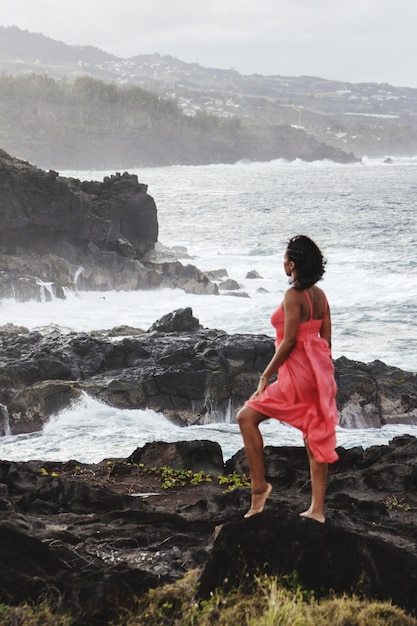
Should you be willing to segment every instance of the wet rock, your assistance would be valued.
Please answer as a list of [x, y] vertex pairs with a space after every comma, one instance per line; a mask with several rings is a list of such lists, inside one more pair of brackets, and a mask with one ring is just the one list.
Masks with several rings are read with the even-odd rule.
[[14, 298], [20, 301], [34, 299], [47, 301], [53, 298], [65, 298], [65, 289], [100, 290], [127, 290], [178, 287], [190, 293], [217, 294], [217, 286], [194, 266], [181, 264], [173, 251], [169, 255], [163, 247], [155, 248], [158, 236], [157, 210], [154, 200], [147, 192], [147, 185], [139, 182], [136, 175], [125, 172], [105, 177], [103, 182], [81, 180], [59, 176], [56, 172], [46, 172], [25, 161], [14, 158], [0, 149], [0, 178], [2, 182], [2, 192], [0, 200], [0, 297]]
[[223, 278], [228, 276], [228, 271], [224, 268], [220, 268], [222, 269], [213, 270], [205, 272], [205, 273], [209, 279], [213, 281], [222, 279]]
[[[216, 445], [208, 441], [157, 443], [137, 448], [128, 459], [109, 459], [97, 464], [83, 464], [74, 460], [63, 463], [35, 461], [20, 463], [0, 461], [0, 581], [2, 599], [11, 603], [38, 602], [39, 596], [55, 599], [83, 625], [99, 626], [121, 607], [129, 609], [147, 589], [180, 578], [191, 569], [200, 569], [199, 595], [207, 597], [219, 587], [226, 590], [235, 584], [243, 587], [261, 573], [282, 577], [295, 577], [305, 590], [312, 590], [318, 599], [330, 593], [357, 593], [370, 598], [389, 599], [411, 613], [417, 609], [417, 473], [415, 469], [417, 439], [404, 434], [386, 445], [369, 448], [338, 449], [339, 461], [330, 466], [325, 525], [298, 517], [309, 501], [308, 460], [303, 448], [266, 448], [266, 475], [274, 488], [263, 513], [248, 519], [242, 518], [250, 503], [249, 488], [238, 488], [230, 492], [216, 477], [245, 469], [243, 449], [224, 465]], [[150, 469], [168, 464], [195, 472], [212, 468], [212, 481], [165, 489], [158, 475]]]
[[154, 467], [167, 466], [177, 470], [190, 469], [194, 472], [198, 472], [203, 471], [207, 474], [213, 472], [222, 473], [224, 469], [224, 464], [222, 451], [220, 445], [215, 442], [201, 440], [196, 441], [183, 441], [171, 443], [161, 442], [155, 442], [147, 444], [144, 447], [136, 449], [128, 459], [129, 463], [143, 464], [147, 467]]
[[179, 309], [162, 317], [151, 326], [149, 330], [151, 332], [155, 331], [164, 333], [183, 332], [191, 332], [196, 331], [202, 328], [197, 319], [193, 315], [191, 307], [188, 307], [183, 309]]
[[61, 380], [47, 380], [35, 383], [21, 390], [17, 389], [10, 393], [10, 398], [7, 405], [9, 417], [9, 424], [14, 434], [28, 433], [41, 429], [51, 416], [68, 407], [75, 401], [79, 399], [82, 394], [81, 390], [76, 382], [69, 383]]
[[255, 270], [251, 270], [246, 274], [246, 278], [249, 279], [262, 279], [263, 277]]
[[233, 291], [231, 292], [226, 292], [222, 295], [228, 296], [246, 298], [250, 298], [249, 294], [246, 292], [241, 292]]
[[340, 414], [340, 425], [349, 428], [363, 428], [378, 427], [392, 423], [402, 423], [417, 424], [417, 374], [389, 366], [379, 361], [375, 361], [369, 364], [360, 363], [341, 357], [335, 361], [336, 379], [338, 387], [337, 401]]
[[224, 281], [222, 281], [219, 285], [219, 289], [225, 291], [231, 291], [240, 289], [241, 287], [238, 282], [233, 279], [228, 279]]
[[[51, 414], [69, 404], [83, 391], [119, 408], [150, 408], [163, 413], [178, 424], [189, 424], [233, 420], [236, 412], [257, 386], [258, 377], [275, 352], [273, 339], [264, 335], [228, 334], [221, 330], [203, 329], [188, 307], [166, 314], [146, 331], [139, 329], [114, 329], [92, 333], [60, 333], [57, 329], [30, 332], [20, 329], [0, 330], [0, 403], [8, 408], [12, 433], [26, 432], [38, 429]], [[417, 423], [417, 375], [377, 362], [366, 364], [348, 360], [343, 357], [335, 361], [335, 372], [338, 390], [337, 401], [342, 426], [347, 428], [376, 427], [391, 423]]]

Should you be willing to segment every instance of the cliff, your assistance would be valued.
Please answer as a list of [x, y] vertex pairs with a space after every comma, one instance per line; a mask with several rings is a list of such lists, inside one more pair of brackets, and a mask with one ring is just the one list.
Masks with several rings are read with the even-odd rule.
[[158, 236], [157, 208], [153, 199], [147, 192], [147, 186], [139, 182], [136, 175], [116, 173], [100, 182], [86, 181], [63, 177], [53, 170], [47, 172], [0, 150], [0, 297], [13, 297], [19, 300], [40, 299], [42, 284], [47, 284], [46, 298], [51, 293], [58, 297], [65, 297], [65, 289], [103, 290], [146, 289], [164, 286], [180, 287], [197, 293], [216, 293], [217, 287], [193, 266], [184, 266], [171, 256], [156, 253], [155, 246]]

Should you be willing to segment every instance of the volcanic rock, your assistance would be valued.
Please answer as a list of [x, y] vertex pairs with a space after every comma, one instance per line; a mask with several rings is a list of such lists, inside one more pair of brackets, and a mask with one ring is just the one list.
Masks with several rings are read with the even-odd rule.
[[[199, 594], [204, 598], [221, 586], [225, 591], [235, 585], [243, 587], [260, 574], [271, 574], [285, 580], [292, 577], [319, 598], [331, 593], [357, 593], [370, 598], [389, 599], [411, 613], [417, 610], [417, 473], [415, 469], [417, 439], [406, 434], [383, 446], [350, 449], [338, 448], [339, 460], [330, 466], [325, 525], [298, 516], [308, 506], [310, 491], [307, 456], [302, 448], [270, 447], [266, 450], [266, 477], [274, 487], [264, 512], [249, 519], [242, 518], [250, 503], [250, 489], [241, 486], [231, 491], [222, 480], [231, 472], [240, 472], [245, 462], [243, 449], [223, 466], [221, 456], [210, 441], [156, 443], [135, 450], [129, 459], [105, 459], [99, 464], [84, 464], [74, 460], [62, 463], [35, 461], [23, 463], [0, 461], [0, 599], [9, 603], [38, 602], [40, 597], [55, 600], [75, 617], [78, 625], [99, 626], [121, 608], [133, 608], [135, 599], [151, 587], [183, 577], [189, 570], [199, 568]], [[177, 460], [183, 470], [200, 456], [211, 464], [210, 479], [184, 485], [167, 488], [157, 470], [163, 463]]]
[[100, 290], [125, 290], [179, 287], [190, 293], [218, 294], [217, 286], [194, 266], [181, 264], [173, 254], [168, 255], [164, 249], [155, 249], [158, 237], [157, 209], [154, 200], [147, 192], [147, 185], [139, 182], [137, 176], [126, 172], [104, 177], [103, 182], [87, 181], [63, 177], [54, 171], [46, 172], [24, 161], [14, 158], [0, 149], [0, 258], [2, 269], [0, 273], [0, 297], [12, 297], [20, 301], [32, 299], [49, 300], [55, 297], [65, 298], [65, 289]]
[[[137, 329], [121, 329], [120, 336], [115, 337], [114, 331], [91, 333], [63, 333], [55, 329], [48, 333], [7, 327], [0, 330], [0, 401], [8, 410], [10, 426], [14, 434], [38, 430], [51, 415], [76, 400], [83, 391], [119, 408], [149, 408], [163, 413], [177, 424], [190, 424], [233, 420], [237, 410], [256, 388], [259, 375], [274, 354], [274, 340], [264, 335], [229, 334], [220, 330], [202, 328], [189, 307], [169, 313], [153, 324], [148, 331]], [[386, 365], [378, 361], [366, 364], [342, 358], [335, 360], [335, 372], [340, 425], [345, 428], [378, 428], [386, 424], [398, 423], [417, 424], [417, 374]]]

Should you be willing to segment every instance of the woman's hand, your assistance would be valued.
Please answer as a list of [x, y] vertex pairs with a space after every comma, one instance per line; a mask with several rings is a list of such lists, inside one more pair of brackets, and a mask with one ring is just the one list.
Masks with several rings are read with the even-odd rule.
[[250, 400], [254, 399], [265, 389], [268, 384], [268, 378], [265, 376], [261, 376], [259, 380], [258, 386], [255, 392], [250, 396]]

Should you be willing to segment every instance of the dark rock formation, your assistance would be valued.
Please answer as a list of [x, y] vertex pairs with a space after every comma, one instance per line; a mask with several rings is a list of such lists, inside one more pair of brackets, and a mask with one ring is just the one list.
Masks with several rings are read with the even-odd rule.
[[236, 290], [241, 288], [241, 287], [238, 282], [233, 279], [229, 279], [222, 281], [219, 285], [219, 289], [224, 290]]
[[390, 367], [380, 361], [375, 361], [369, 364], [360, 363], [341, 357], [336, 362], [336, 378], [338, 385], [338, 404], [340, 411], [340, 424], [346, 428], [365, 427], [379, 427], [385, 424], [404, 423], [417, 424], [417, 374], [403, 371], [395, 367]]
[[[365, 451], [361, 448], [338, 449], [340, 460], [331, 466], [328, 485], [328, 510], [325, 526], [295, 515], [294, 502], [300, 493], [309, 490], [309, 481], [303, 467], [304, 450], [289, 448], [266, 448], [266, 474], [280, 495], [273, 495], [264, 513], [249, 519], [246, 526], [240, 521], [230, 523], [221, 528], [200, 578], [200, 591], [203, 596], [221, 585], [226, 588], [245, 581], [262, 571], [274, 574], [290, 575], [296, 572], [300, 583], [304, 588], [313, 589], [317, 598], [326, 595], [331, 589], [339, 593], [349, 590], [380, 599], [392, 599], [395, 603], [415, 613], [417, 606], [417, 577], [414, 563], [417, 555], [416, 544], [417, 533], [414, 524], [417, 508], [417, 473], [412, 459], [417, 452], [417, 439], [406, 435], [395, 439], [387, 446], [374, 446]], [[240, 472], [247, 463], [241, 450], [226, 466], [226, 472], [232, 468]]]
[[134, 451], [131, 456], [126, 460], [130, 463], [142, 464], [146, 467], [158, 467], [167, 466], [176, 470], [185, 470], [190, 469], [194, 472], [204, 471], [206, 473], [212, 472], [213, 473], [222, 474], [224, 470], [224, 464], [222, 451], [219, 443], [208, 441], [196, 441], [192, 442], [180, 441], [173, 443], [169, 443], [159, 442], [146, 444], [145, 446]]
[[[46, 334], [11, 328], [0, 329], [0, 403], [8, 407], [11, 430], [14, 434], [38, 429], [51, 415], [79, 396], [82, 390], [119, 408], [153, 408], [178, 423], [189, 424], [205, 421], [222, 421], [226, 416], [231, 418], [256, 387], [259, 374], [273, 355], [274, 340], [264, 335], [228, 334], [222, 330], [203, 329], [188, 307], [164, 316], [147, 331], [124, 328], [106, 332], [62, 334], [56, 331]], [[417, 423], [417, 374], [390, 367], [378, 361], [366, 364], [340, 358], [335, 363], [338, 391], [337, 400], [342, 426], [347, 428], [376, 427], [392, 423]]]
[[[59, 600], [60, 606], [71, 612], [79, 625], [98, 626], [115, 616], [121, 606], [129, 608], [145, 590], [181, 577], [190, 569], [200, 568], [200, 596], [206, 596], [220, 586], [225, 590], [236, 584], [245, 585], [260, 573], [296, 577], [303, 588], [313, 590], [317, 598], [333, 592], [358, 593], [371, 598], [388, 599], [410, 612], [417, 611], [417, 474], [415, 467], [417, 438], [405, 436], [395, 438], [389, 445], [369, 448], [338, 449], [340, 460], [330, 467], [325, 525], [298, 517], [309, 501], [308, 461], [302, 448], [267, 448], [267, 477], [274, 487], [264, 512], [247, 520], [242, 519], [251, 499], [248, 487], [227, 491], [217, 475], [242, 469], [244, 455], [242, 450], [224, 466], [217, 447], [210, 442], [155, 443], [135, 451], [129, 459], [109, 459], [93, 465], [84, 465], [75, 460], [61, 463], [35, 461], [23, 463], [0, 461], [0, 600], [11, 603], [38, 602], [39, 597]], [[211, 481], [166, 489], [157, 473], [149, 470], [171, 460], [178, 468], [211, 473]]]
[[2, 269], [0, 273], [0, 297], [14, 297], [19, 300], [65, 297], [64, 288], [77, 288], [87, 290], [124, 290], [157, 288], [162, 286], [179, 287], [194, 293], [217, 293], [217, 286], [196, 268], [190, 265], [184, 266], [172, 255], [154, 250], [158, 235], [157, 210], [153, 199], [147, 192], [147, 186], [138, 182], [137, 176], [126, 173], [104, 178], [103, 182], [80, 180], [61, 177], [54, 171], [45, 172], [24, 161], [11, 157], [0, 149], [0, 257]]
[[263, 277], [255, 270], [251, 270], [246, 274], [246, 278], [249, 279], [262, 279]]

